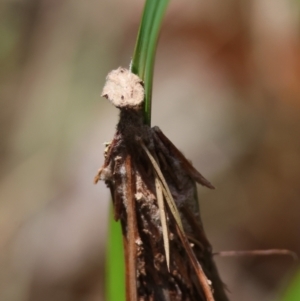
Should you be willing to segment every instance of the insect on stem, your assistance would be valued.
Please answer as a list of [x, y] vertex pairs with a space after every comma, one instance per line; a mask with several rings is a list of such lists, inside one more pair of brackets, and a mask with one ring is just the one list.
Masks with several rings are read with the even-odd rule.
[[113, 202], [115, 219], [121, 221], [125, 253], [126, 279], [126, 301], [132, 301], [142, 300], [147, 301], [228, 301], [223, 284], [214, 263], [210, 245], [203, 230], [196, 194], [195, 181], [209, 188], [213, 188], [212, 184], [203, 177], [163, 133], [157, 126], [152, 128], [144, 123], [142, 110], [144, 95], [143, 83], [139, 77], [124, 68], [119, 68], [109, 73], [102, 94], [115, 106], [120, 110], [120, 119], [117, 125], [117, 129], [112, 141], [107, 146], [105, 153], [105, 160], [94, 181], [104, 180], [111, 191]]

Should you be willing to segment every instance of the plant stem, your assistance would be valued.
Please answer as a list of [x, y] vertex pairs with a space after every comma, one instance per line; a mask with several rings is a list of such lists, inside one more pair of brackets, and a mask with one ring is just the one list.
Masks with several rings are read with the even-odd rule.
[[159, 32], [164, 14], [169, 0], [148, 0], [145, 5], [142, 19], [135, 48], [134, 55], [132, 60], [131, 71], [139, 76], [144, 82], [145, 91], [144, 112], [144, 121], [147, 125], [151, 126], [151, 112], [152, 90], [154, 63]]

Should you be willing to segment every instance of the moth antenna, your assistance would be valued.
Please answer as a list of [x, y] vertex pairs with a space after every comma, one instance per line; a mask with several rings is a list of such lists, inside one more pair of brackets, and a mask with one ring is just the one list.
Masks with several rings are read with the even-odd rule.
[[[112, 151], [118, 141], [118, 136], [116, 133], [115, 136], [113, 140], [111, 142], [105, 143], [106, 147], [104, 152], [105, 160], [104, 164], [103, 165], [98, 171], [95, 177], [94, 178], [94, 184], [96, 184], [102, 179], [101, 175], [105, 169], [109, 166], [112, 158]], [[108, 174], [104, 177], [109, 178]], [[105, 178], [102, 180], [106, 180]]]

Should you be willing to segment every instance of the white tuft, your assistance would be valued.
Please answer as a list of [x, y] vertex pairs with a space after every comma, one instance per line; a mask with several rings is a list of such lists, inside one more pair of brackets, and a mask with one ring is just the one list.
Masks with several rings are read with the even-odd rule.
[[108, 74], [106, 78], [106, 82], [101, 95], [102, 96], [110, 100], [115, 107], [119, 108], [131, 108], [136, 109], [140, 108], [143, 102], [144, 98], [144, 89], [142, 80], [136, 75], [124, 68], [119, 67], [118, 69], [112, 71]]
[[135, 241], [136, 245], [141, 246], [143, 243], [141, 239], [139, 238], [138, 237]]
[[124, 165], [122, 165], [119, 170], [119, 174], [124, 177], [125, 175], [126, 177], [126, 170]]
[[138, 191], [135, 195], [135, 197], [137, 201], [141, 201], [143, 198], [143, 194], [139, 192]]

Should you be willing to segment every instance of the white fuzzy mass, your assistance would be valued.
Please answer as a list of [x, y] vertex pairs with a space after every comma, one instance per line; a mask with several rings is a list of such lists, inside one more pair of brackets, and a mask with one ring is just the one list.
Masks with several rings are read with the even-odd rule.
[[117, 69], [112, 71], [108, 74], [106, 78], [106, 82], [101, 95], [102, 96], [110, 100], [113, 105], [118, 108], [128, 108], [139, 109], [144, 99], [144, 89], [142, 80], [136, 75], [124, 68], [120, 67]]

